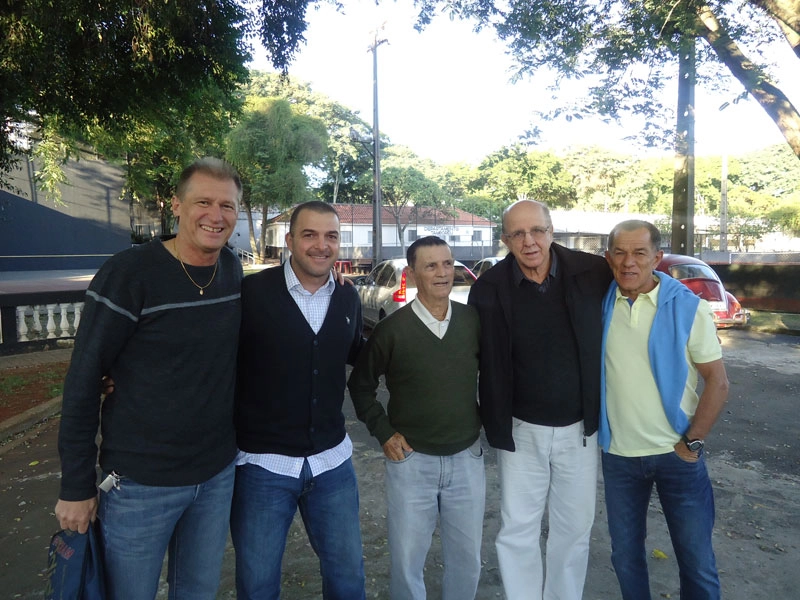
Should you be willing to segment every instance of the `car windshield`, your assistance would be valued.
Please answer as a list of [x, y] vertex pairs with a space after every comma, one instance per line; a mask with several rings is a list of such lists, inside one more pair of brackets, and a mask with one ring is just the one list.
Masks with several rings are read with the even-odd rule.
[[[456, 265], [454, 268], [454, 287], [471, 287], [475, 280], [468, 270], [463, 266]], [[407, 287], [412, 288], [416, 287], [411, 278], [407, 278]]]
[[718, 278], [713, 270], [706, 265], [690, 264], [683, 264], [681, 265], [674, 265], [669, 267], [669, 270], [672, 277], [679, 280], [688, 279], [705, 279], [718, 280]]

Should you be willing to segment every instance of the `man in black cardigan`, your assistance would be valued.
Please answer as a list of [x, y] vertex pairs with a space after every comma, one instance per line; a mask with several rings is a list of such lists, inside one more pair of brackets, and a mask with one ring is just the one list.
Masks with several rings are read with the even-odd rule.
[[[482, 421], [490, 445], [497, 448], [501, 485], [501, 528], [495, 545], [506, 597], [510, 600], [552, 598], [580, 600], [588, 562], [589, 540], [594, 517], [598, 463], [597, 433], [600, 395], [601, 302], [612, 278], [604, 258], [568, 249], [553, 243], [553, 225], [546, 205], [525, 199], [509, 206], [503, 214], [503, 240], [512, 253], [480, 277], [471, 289], [469, 303], [478, 309], [481, 325], [479, 396]], [[539, 540], [545, 505], [549, 505], [549, 530], [546, 555], [547, 567], [543, 569]]]
[[289, 527], [299, 507], [311, 544], [320, 559], [324, 599], [357, 600], [365, 596], [357, 482], [351, 459], [352, 444], [345, 430], [342, 409], [345, 387], [345, 363], [353, 364], [363, 342], [360, 299], [352, 286], [337, 284], [330, 273], [339, 249], [339, 218], [332, 205], [317, 201], [300, 204], [292, 215], [286, 241], [292, 257], [282, 266], [245, 278], [242, 287], [242, 309], [236, 403], [236, 425], [239, 453], [230, 528], [236, 553], [237, 598], [244, 599], [276, 599], [280, 597], [281, 563]]

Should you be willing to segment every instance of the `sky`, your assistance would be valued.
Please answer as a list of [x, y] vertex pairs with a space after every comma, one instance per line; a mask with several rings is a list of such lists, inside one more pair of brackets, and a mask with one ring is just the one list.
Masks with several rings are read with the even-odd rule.
[[[288, 72], [293, 77], [311, 83], [311, 88], [356, 111], [370, 125], [373, 119], [373, 55], [369, 50], [376, 29], [383, 25], [379, 37], [388, 41], [377, 48], [379, 130], [395, 144], [406, 145], [420, 156], [442, 164], [461, 162], [476, 164], [490, 153], [515, 142], [519, 135], [536, 124], [545, 132], [538, 148], [559, 151], [571, 146], [593, 144], [623, 153], [642, 154], [642, 148], [624, 138], [638, 134], [636, 125], [606, 125], [596, 120], [536, 122], [536, 111], [546, 112], [585, 92], [582, 82], [566, 82], [558, 89], [562, 99], [553, 100], [548, 88], [553, 82], [552, 74], [542, 73], [510, 84], [512, 62], [502, 42], [495, 39], [493, 29], [475, 33], [471, 23], [439, 15], [421, 34], [413, 28], [416, 14], [411, 3], [383, 1], [377, 8], [373, 0], [346, 0], [343, 14], [325, 3], [308, 11], [307, 45], [302, 46]], [[699, 86], [696, 91], [696, 154], [701, 155], [740, 154], [772, 144], [784, 143], [784, 138], [760, 106], [752, 99], [718, 109], [726, 100], [730, 101], [738, 90], [721, 97], [708, 95]], [[778, 83], [791, 100], [800, 101], [800, 78]], [[256, 40], [252, 68], [267, 71], [273, 70]], [[785, 55], [778, 55], [778, 61], [796, 67], [796, 60], [786, 44]], [[674, 90], [665, 103], [673, 105]]]

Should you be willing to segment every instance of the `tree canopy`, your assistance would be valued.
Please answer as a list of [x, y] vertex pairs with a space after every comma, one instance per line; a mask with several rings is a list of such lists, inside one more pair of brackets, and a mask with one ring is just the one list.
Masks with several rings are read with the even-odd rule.
[[307, 198], [308, 182], [304, 169], [322, 158], [325, 151], [327, 136], [324, 124], [321, 120], [296, 112], [290, 103], [281, 98], [255, 98], [241, 122], [229, 134], [227, 158], [238, 169], [244, 184], [243, 202], [248, 216], [252, 248], [259, 248], [262, 261], [265, 257], [266, 227], [262, 226], [259, 244], [255, 245], [252, 207], [261, 207], [264, 224], [267, 220], [269, 207], [287, 208]]
[[32, 122], [54, 138], [59, 135], [68, 147], [85, 136], [88, 128], [100, 128], [118, 139], [130, 135], [143, 123], [153, 125], [173, 121], [172, 110], [190, 111], [209, 98], [201, 92], [213, 88], [228, 96], [247, 78], [247, 14], [236, 0], [156, 0], [95, 2], [88, 0], [12, 0], [0, 14], [0, 109], [5, 120], [0, 130], [0, 185], [4, 185], [20, 151], [25, 149], [18, 124]]
[[[546, 67], [567, 78], [600, 78], [599, 83], [590, 83], [586, 98], [572, 107], [564, 107], [553, 113], [579, 118], [587, 112], [614, 119], [626, 114], [643, 115], [647, 120], [641, 137], [651, 144], [672, 144], [674, 122], [666, 122], [663, 116], [675, 112], [662, 104], [661, 93], [668, 81], [675, 79], [682, 36], [689, 36], [706, 41], [699, 54], [701, 83], [717, 87], [724, 85], [719, 76], [728, 73], [755, 99], [780, 129], [796, 156], [800, 157], [800, 113], [779, 87], [778, 74], [770, 69], [766, 48], [782, 39], [800, 59], [800, 4], [795, 0], [719, 0], [715, 4], [693, 0], [682, 2], [661, 2], [657, 0], [482, 0], [414, 0], [419, 10], [418, 28], [423, 28], [440, 13], [476, 21], [476, 28], [493, 28], [516, 60], [518, 78]], [[260, 33], [276, 68], [286, 70], [304, 35], [306, 8], [320, 0], [262, 0], [264, 9], [280, 5], [283, 12], [275, 11], [261, 24]]]

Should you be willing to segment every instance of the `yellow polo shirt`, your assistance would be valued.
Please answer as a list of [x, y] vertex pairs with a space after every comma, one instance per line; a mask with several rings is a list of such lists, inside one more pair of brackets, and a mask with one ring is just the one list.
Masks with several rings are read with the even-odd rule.
[[[617, 288], [616, 298], [605, 350], [606, 390], [606, 402], [611, 434], [609, 453], [629, 457], [656, 455], [670, 452], [682, 435], [673, 430], [667, 419], [650, 365], [648, 342], [651, 327], [655, 316], [660, 284], [651, 291], [639, 295], [632, 306]], [[709, 304], [701, 299], [697, 309], [685, 353], [689, 370], [680, 406], [691, 421], [699, 400], [696, 390], [698, 380], [696, 365], [721, 359], [721, 350]]]

